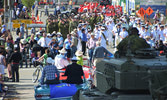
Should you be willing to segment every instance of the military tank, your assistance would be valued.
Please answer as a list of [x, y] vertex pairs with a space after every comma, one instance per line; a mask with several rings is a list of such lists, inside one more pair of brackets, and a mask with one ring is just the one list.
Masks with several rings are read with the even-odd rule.
[[[116, 56], [116, 58], [110, 59], [106, 59], [98, 63], [96, 67], [96, 85], [97, 83], [96, 89], [85, 91], [81, 91], [80, 94], [80, 99], [78, 100], [103, 100], [101, 99], [108, 100], [167, 100], [167, 58], [164, 56], [158, 56], [158, 52], [153, 49], [149, 48], [135, 49], [132, 53], [131, 49], [130, 42], [131, 44], [130, 40], [129, 40], [126, 51], [126, 55], [122, 56]], [[119, 53], [117, 54], [121, 54], [123, 53]]]
[[[85, 91], [80, 92], [80, 99], [78, 100], [102, 100], [100, 99], [109, 100], [167, 100], [167, 58], [164, 56], [153, 56], [153, 52], [156, 53], [153, 49], [150, 53], [150, 59], [148, 53], [147, 55], [147, 51], [151, 51], [148, 48], [148, 50], [144, 50], [138, 51], [140, 53], [135, 57], [134, 55], [133, 57], [130, 55], [126, 57], [117, 58], [111, 59], [106, 59], [98, 63], [96, 67], [96, 85], [97, 83], [96, 89]], [[146, 58], [144, 58], [145, 53], [146, 51]]]

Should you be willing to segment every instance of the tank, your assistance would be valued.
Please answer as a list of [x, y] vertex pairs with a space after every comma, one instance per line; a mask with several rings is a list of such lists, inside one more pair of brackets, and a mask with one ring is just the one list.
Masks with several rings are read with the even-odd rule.
[[[165, 56], [157, 56], [157, 52], [155, 50], [151, 49], [141, 49], [136, 52], [136, 55], [129, 54], [125, 57], [109, 59], [106, 59], [98, 63], [96, 67], [96, 82], [97, 86], [95, 87], [98, 89], [87, 92], [83, 90], [81, 93], [80, 100], [98, 100], [102, 99], [109, 100], [155, 100], [154, 98], [156, 98], [156, 100], [165, 100], [167, 99], [167, 78], [166, 80], [167, 74], [167, 60]], [[86, 96], [85, 94], [90, 94]], [[89, 95], [91, 94], [92, 96]]]
[[115, 58], [111, 59], [107, 59], [103, 60], [96, 65], [95, 78], [94, 82], [95, 80], [96, 89], [91, 90], [87, 91], [81, 91], [80, 94], [80, 99], [78, 100], [103, 100], [101, 99], [108, 100], [167, 100], [167, 60], [166, 56], [158, 56], [158, 51], [156, 51], [149, 46], [144, 39], [140, 38], [138, 34], [138, 30], [136, 28], [132, 28], [128, 37], [121, 41], [117, 47], [118, 51], [115, 54]]

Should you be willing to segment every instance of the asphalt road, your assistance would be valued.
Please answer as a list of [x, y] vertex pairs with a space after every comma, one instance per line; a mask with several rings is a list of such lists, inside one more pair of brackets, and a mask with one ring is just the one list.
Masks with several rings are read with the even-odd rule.
[[6, 96], [5, 96], [4, 100], [35, 100], [34, 97], [34, 86], [38, 84], [37, 83], [33, 83], [31, 77], [32, 79], [32, 74], [35, 69], [36, 68], [20, 68], [19, 70], [20, 76], [19, 74], [20, 78], [20, 82], [5, 82], [9, 88], [9, 91], [8, 91]]

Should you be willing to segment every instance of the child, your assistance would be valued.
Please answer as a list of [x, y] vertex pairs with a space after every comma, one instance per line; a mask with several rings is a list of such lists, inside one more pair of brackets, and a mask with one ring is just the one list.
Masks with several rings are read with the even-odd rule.
[[34, 64], [36, 60], [38, 60], [41, 56], [41, 52], [39, 50], [37, 53], [37, 56], [32, 59], [32, 64]]
[[82, 66], [83, 66], [83, 52], [79, 51], [78, 51], [74, 54], [76, 55], [78, 60], [77, 63], [78, 64]]

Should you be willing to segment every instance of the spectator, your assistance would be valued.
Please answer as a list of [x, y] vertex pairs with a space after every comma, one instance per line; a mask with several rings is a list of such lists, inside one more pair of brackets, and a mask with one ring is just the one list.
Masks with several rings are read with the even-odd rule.
[[46, 60], [47, 61], [48, 56], [50, 52], [48, 48], [46, 50], [45, 48], [45, 53], [36, 61], [42, 62], [42, 64], [46, 65], [47, 64]]
[[[47, 64], [44, 68], [42, 73], [41, 82], [39, 83], [44, 84], [49, 84], [47, 85], [52, 84], [59, 84], [60, 83], [59, 80], [59, 72], [56, 67], [57, 66], [52, 65], [53, 61], [52, 58], [48, 57], [46, 61], [47, 63]], [[46, 77], [46, 81], [44, 83], [44, 80]]]
[[76, 51], [77, 51], [77, 47], [78, 41], [77, 34], [76, 33], [72, 31], [72, 33], [71, 31], [72, 37], [71, 48], [72, 58], [74, 56]]
[[20, 27], [20, 32], [22, 36], [22, 39], [24, 39], [24, 34], [25, 32], [24, 27], [24, 23], [22, 23]]
[[[19, 52], [19, 48], [16, 46], [14, 49], [14, 51], [11, 55], [9, 59], [9, 62], [13, 65], [11, 66], [12, 72], [12, 82], [16, 82], [14, 81], [19, 82], [19, 63], [22, 59], [21, 53]], [[16, 81], [15, 78], [15, 74], [16, 76]]]
[[59, 32], [57, 32], [57, 41], [59, 46], [59, 50], [61, 50], [63, 47], [63, 38], [61, 33]]
[[35, 17], [39, 16], [38, 15], [38, 5], [36, 3], [35, 8]]
[[51, 41], [46, 35], [46, 33], [43, 33], [43, 37], [39, 39], [41, 40], [38, 41], [38, 44], [42, 47], [41, 54], [43, 55], [45, 51], [45, 48], [46, 50], [49, 46], [50, 41]]
[[38, 40], [40, 40], [40, 32], [37, 32], [35, 38], [35, 39], [38, 43]]
[[99, 41], [95, 38], [95, 34], [93, 33], [91, 33], [91, 37], [87, 43], [88, 48], [89, 58], [90, 62], [92, 62], [93, 52], [96, 46], [96, 42]]
[[102, 46], [100, 46], [100, 42], [98, 40], [96, 43], [96, 46], [93, 53], [93, 63], [95, 67], [97, 63], [104, 59], [105, 55], [106, 57], [108, 53], [109, 55], [109, 51]]
[[10, 79], [12, 79], [11, 64], [9, 62], [9, 58], [11, 55], [13, 51], [11, 48], [7, 47], [6, 48], [6, 63], [8, 75], [9, 80]]
[[16, 19], [18, 19], [20, 15], [20, 8], [17, 8], [16, 15]]
[[21, 38], [22, 38], [22, 34], [20, 32], [19, 35], [16, 39], [15, 44], [17, 44], [17, 46], [20, 50], [20, 46], [19, 46]]
[[77, 57], [77, 61], [78, 59], [77, 64], [78, 64], [82, 66], [83, 66], [83, 52], [82, 52], [78, 50], [78, 52], [77, 50], [75, 54]]
[[84, 73], [81, 65], [79, 65], [76, 63], [78, 59], [75, 57], [74, 57], [71, 59], [72, 63], [73, 64], [68, 65], [65, 72], [64, 76], [68, 76], [67, 77], [66, 83], [73, 84], [82, 84], [83, 82], [82, 78], [80, 77], [84, 75]]
[[[19, 48], [20, 46], [20, 51], [22, 58], [21, 62], [20, 63], [20, 68], [24, 67], [23, 66], [23, 62], [25, 59], [26, 64], [27, 66], [27, 64], [26, 60], [27, 60], [26, 52], [27, 54], [26, 50], [27, 46], [26, 48], [27, 43], [26, 39], [21, 39], [20, 41]], [[27, 67], [26, 65], [26, 69]]]
[[4, 52], [1, 48], [0, 51], [0, 77], [3, 77], [4, 73], [5, 74], [4, 70], [6, 65], [6, 61], [4, 55], [3, 57], [3, 52]]
[[66, 49], [67, 53], [67, 57], [68, 61], [70, 57], [71, 59], [71, 49], [70, 44], [71, 46], [71, 41], [72, 39], [70, 34], [67, 34], [67, 37], [64, 42], [64, 48]]
[[58, 70], [66, 68], [69, 63], [65, 56], [66, 52], [67, 53], [65, 49], [63, 49], [59, 50], [59, 52], [60, 54], [55, 57], [54, 62], [55, 60], [55, 66], [58, 68], [56, 69], [60, 69]]
[[58, 44], [56, 40], [56, 37], [53, 37], [49, 44], [51, 53], [52, 55], [53, 60], [58, 53], [59, 48]]
[[6, 25], [2, 25], [1, 33], [0, 36], [4, 35], [5, 34], [7, 30], [6, 29]]
[[80, 36], [82, 46], [82, 50], [84, 56], [86, 52], [86, 47], [87, 37], [85, 29], [83, 27], [82, 31], [81, 38]]
[[44, 6], [45, 11], [45, 15], [48, 16], [49, 15], [48, 8], [49, 10], [49, 5], [48, 4]]
[[72, 8], [72, 0], [69, 1], [69, 7], [71, 11]]

